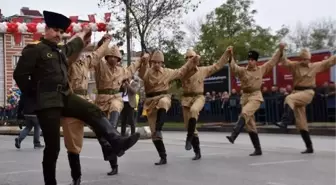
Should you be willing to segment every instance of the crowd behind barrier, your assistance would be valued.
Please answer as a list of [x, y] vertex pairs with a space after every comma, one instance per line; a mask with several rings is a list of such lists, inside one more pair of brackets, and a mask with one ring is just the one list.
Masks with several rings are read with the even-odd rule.
[[[199, 118], [199, 122], [213, 123], [216, 122], [225, 122], [229, 123], [236, 122], [241, 111], [240, 99], [239, 95], [234, 97], [231, 97], [225, 101], [219, 99], [208, 101], [206, 101], [204, 107], [200, 113]], [[316, 93], [311, 103], [306, 107], [306, 111], [307, 117], [308, 122], [335, 122], [336, 106], [336, 96], [326, 96]], [[256, 122], [263, 124], [272, 124], [280, 121], [283, 113], [285, 96], [283, 95], [276, 95], [264, 97], [264, 101], [261, 105], [259, 110], [255, 114]], [[166, 122], [183, 122], [182, 108], [179, 100], [173, 100], [172, 105], [167, 114]], [[140, 115], [143, 110], [141, 102], [138, 109], [138, 122], [147, 122], [146, 117]]]

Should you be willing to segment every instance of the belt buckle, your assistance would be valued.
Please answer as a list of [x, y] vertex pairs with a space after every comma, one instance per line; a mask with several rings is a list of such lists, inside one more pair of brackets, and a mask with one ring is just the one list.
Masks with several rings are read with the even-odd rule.
[[60, 92], [62, 90], [63, 86], [64, 85], [58, 84], [57, 85], [57, 89], [56, 87], [57, 92]]

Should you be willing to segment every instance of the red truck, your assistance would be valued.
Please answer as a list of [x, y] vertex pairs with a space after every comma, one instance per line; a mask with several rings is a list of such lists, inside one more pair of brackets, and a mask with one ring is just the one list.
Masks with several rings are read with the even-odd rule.
[[[292, 85], [293, 82], [292, 75], [289, 70], [282, 66], [278, 65], [277, 65], [273, 68], [273, 72], [271, 72], [265, 75], [263, 79], [263, 86], [265, 86], [270, 89], [273, 85], [277, 85], [279, 87], [285, 87], [288, 85]], [[316, 84], [317, 86], [321, 86], [324, 82], [328, 82], [330, 81], [335, 82], [336, 74], [336, 66], [334, 66], [328, 70], [322, 72], [316, 75]], [[333, 50], [326, 49], [322, 50], [311, 51], [312, 56], [311, 60], [312, 62], [316, 62], [321, 61], [333, 55], [334, 54], [336, 54], [336, 50]], [[240, 90], [240, 82], [238, 78], [233, 75], [235, 74], [230, 73], [229, 75], [231, 76], [229, 84], [232, 86], [228, 89], [233, 89], [234, 88], [238, 90]], [[258, 62], [257, 61], [257, 65], [261, 65], [268, 61], [271, 57], [263, 57], [265, 58], [260, 58]], [[298, 58], [298, 53], [294, 53], [296, 54], [289, 54], [288, 57], [289, 60], [297, 60]], [[239, 62], [240, 67], [241, 66], [246, 66], [248, 61], [246, 60], [246, 61]]]

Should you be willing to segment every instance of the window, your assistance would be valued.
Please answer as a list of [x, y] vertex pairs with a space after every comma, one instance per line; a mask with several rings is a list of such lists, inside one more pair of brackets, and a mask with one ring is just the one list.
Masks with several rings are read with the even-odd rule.
[[14, 37], [15, 36], [11, 35], [11, 45], [12, 47], [17, 46], [23, 47], [25, 45], [24, 40], [24, 35], [21, 35], [21, 42], [18, 44], [15, 43]]
[[12, 69], [15, 69], [20, 57], [21, 56], [12, 56]]

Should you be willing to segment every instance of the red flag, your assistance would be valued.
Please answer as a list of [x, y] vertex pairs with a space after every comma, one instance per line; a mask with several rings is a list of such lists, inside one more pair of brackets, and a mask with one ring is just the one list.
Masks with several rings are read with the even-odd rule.
[[95, 16], [94, 14], [90, 14], [92, 15], [88, 15], [89, 21], [91, 23], [96, 23]]
[[111, 14], [112, 13], [105, 13], [105, 18], [104, 16], [105, 22], [110, 22]]
[[78, 16], [70, 16], [69, 19], [73, 22], [77, 23], [78, 21]]
[[[22, 34], [18, 32], [13, 34], [15, 44], [20, 44], [22, 40]], [[23, 22], [23, 18], [21, 17], [15, 17], [17, 18], [12, 18], [12, 22], [17, 23], [21, 23]]]

